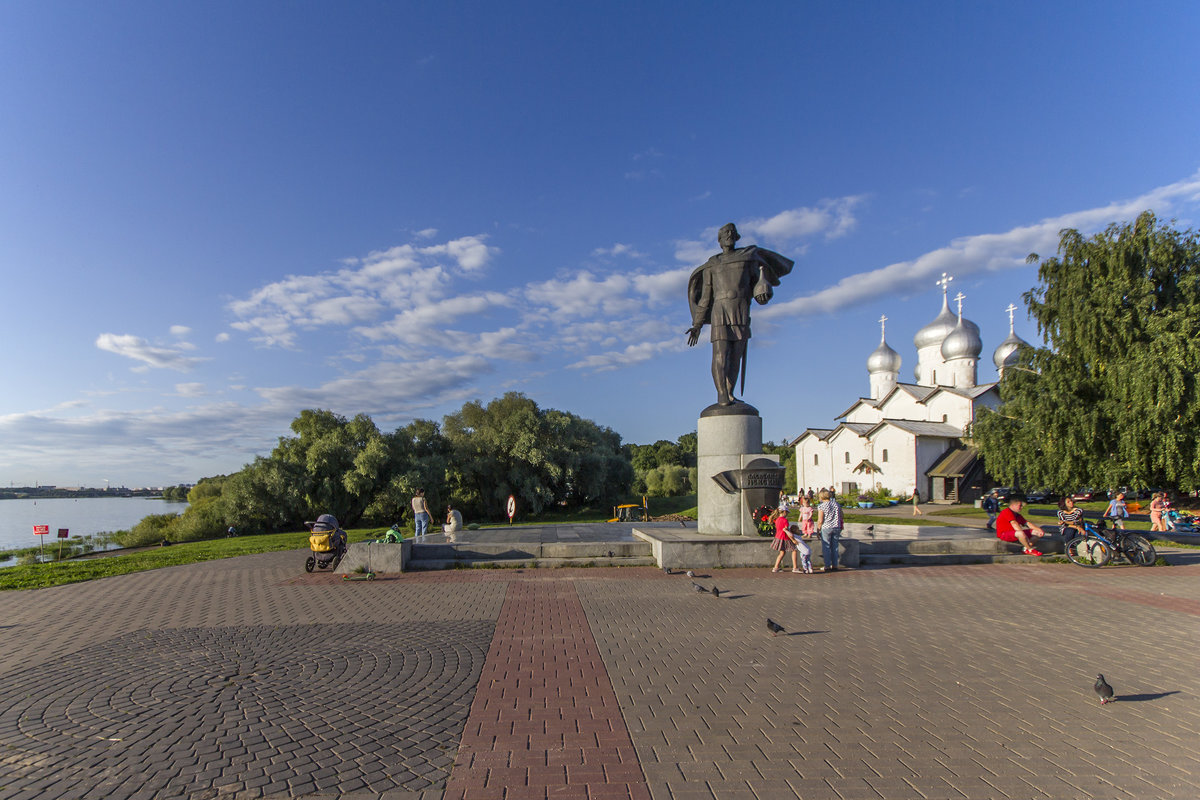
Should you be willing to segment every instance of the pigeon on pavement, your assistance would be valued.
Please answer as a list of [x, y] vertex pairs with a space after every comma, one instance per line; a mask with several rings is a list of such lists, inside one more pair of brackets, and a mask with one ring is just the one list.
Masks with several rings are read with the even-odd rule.
[[873, 524], [866, 527], [866, 531], [870, 536], [872, 538], [876, 537], [874, 531], [875, 526]]
[[694, 578], [695, 576], [693, 571], [691, 570], [687, 570], [686, 575], [690, 578]]
[[785, 632], [785, 629], [780, 625], [769, 618], [766, 621], [768, 630], [771, 631], [773, 636], [776, 636], [780, 633]]
[[665, 575], [671, 575], [673, 574], [672, 570], [668, 567], [663, 566], [662, 571]]
[[714, 584], [712, 588], [711, 587], [711, 592], [714, 597], [718, 597], [718, 599], [720, 595], [719, 590]]
[[709, 590], [697, 583], [696, 584], [693, 580], [692, 584], [695, 590], [696, 591], [702, 593], [708, 593]]
[[1100, 702], [1102, 705], [1113, 701], [1114, 697], [1114, 690], [1105, 680], [1103, 675], [1099, 674], [1094, 685], [1094, 690], [1100, 698]]

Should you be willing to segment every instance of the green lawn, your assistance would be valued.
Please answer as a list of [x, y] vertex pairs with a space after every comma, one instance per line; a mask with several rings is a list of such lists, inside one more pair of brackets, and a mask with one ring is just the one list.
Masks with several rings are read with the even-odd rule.
[[[167, 547], [153, 547], [128, 554], [0, 568], [0, 590], [42, 588], [159, 568], [258, 553], [307, 548], [307, 531], [297, 532], [236, 537], [177, 544]], [[354, 542], [380, 537], [388, 528], [349, 529], [349, 541]]]

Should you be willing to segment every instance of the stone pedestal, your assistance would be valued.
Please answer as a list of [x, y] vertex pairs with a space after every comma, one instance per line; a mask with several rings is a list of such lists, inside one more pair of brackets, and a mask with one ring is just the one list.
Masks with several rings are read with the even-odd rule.
[[742, 489], [753, 483], [760, 472], [766, 474], [778, 469], [778, 457], [762, 454], [762, 419], [752, 407], [742, 405], [750, 413], [706, 412], [698, 420], [697, 460], [698, 534], [759, 537]]

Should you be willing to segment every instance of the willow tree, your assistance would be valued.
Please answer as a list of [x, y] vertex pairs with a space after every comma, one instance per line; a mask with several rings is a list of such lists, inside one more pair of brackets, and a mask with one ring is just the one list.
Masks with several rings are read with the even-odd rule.
[[1196, 392], [1200, 360], [1200, 245], [1196, 232], [1162, 225], [1147, 211], [1131, 223], [1115, 224], [1089, 238], [1070, 228], [1061, 233], [1058, 256], [1046, 259], [1031, 254], [1029, 262], [1038, 264], [1039, 285], [1022, 296], [1047, 346], [1026, 350], [1017, 366], [1007, 369], [1000, 385], [1001, 404], [995, 412], [980, 410], [973, 434], [992, 475], [1004, 482], [1066, 490], [1084, 486], [1172, 486], [1188, 492], [1200, 488], [1200, 395]]

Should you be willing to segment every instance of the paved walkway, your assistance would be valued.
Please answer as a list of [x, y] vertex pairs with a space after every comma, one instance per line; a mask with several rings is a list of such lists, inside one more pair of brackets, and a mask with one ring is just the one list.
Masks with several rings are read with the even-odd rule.
[[[304, 550], [198, 564], [37, 591], [0, 593], [0, 798], [561, 798], [1132, 798], [1200, 797], [1200, 674], [1194, 648], [1200, 633], [1200, 565], [1084, 570], [1068, 564], [879, 568], [810, 576], [772, 575], [765, 569], [721, 570], [696, 582], [721, 587], [722, 598], [695, 592], [689, 579], [652, 569], [470, 570], [405, 575], [358, 583], [303, 573]], [[1121, 701], [1100, 707], [1090, 687], [1102, 670]], [[769, 615], [788, 632], [773, 638], [764, 628]]]

